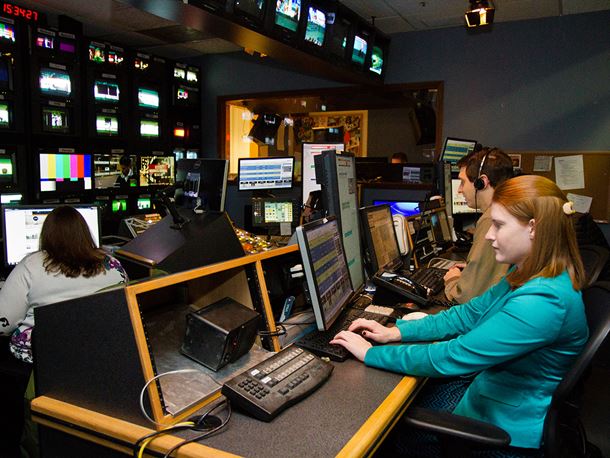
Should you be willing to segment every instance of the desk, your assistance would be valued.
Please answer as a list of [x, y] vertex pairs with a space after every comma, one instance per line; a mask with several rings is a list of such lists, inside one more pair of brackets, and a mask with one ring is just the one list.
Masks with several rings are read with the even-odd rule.
[[[327, 382], [303, 401], [289, 408], [269, 423], [260, 422], [235, 411], [225, 430], [221, 433], [203, 440], [201, 444], [193, 443], [180, 448], [178, 457], [218, 457], [238, 455], [252, 457], [301, 456], [330, 456], [353, 457], [371, 455], [413, 399], [422, 384], [420, 379], [395, 374], [367, 367], [355, 360], [350, 359], [342, 363], [335, 363], [335, 369]], [[90, 443], [96, 443], [115, 450], [118, 457], [131, 452], [129, 445], [154, 430], [44, 396], [32, 400], [32, 411], [35, 421], [52, 429], [54, 434], [78, 436], [80, 450], [72, 453], [82, 453]], [[167, 450], [180, 441], [179, 437], [169, 435], [158, 438], [151, 445], [153, 451]], [[67, 456], [67, 449], [55, 450], [43, 441], [41, 445], [46, 456]]]

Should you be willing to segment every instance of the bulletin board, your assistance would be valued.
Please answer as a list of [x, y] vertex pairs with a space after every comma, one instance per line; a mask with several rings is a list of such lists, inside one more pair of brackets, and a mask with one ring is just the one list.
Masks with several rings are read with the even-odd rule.
[[516, 167], [518, 162], [523, 173], [540, 175], [556, 181], [556, 165], [554, 159], [551, 160], [551, 171], [533, 171], [536, 156], [550, 156], [551, 158], [567, 156], [576, 156], [581, 155], [583, 159], [584, 183], [584, 188], [576, 189], [562, 189], [566, 193], [570, 193], [592, 197], [590, 212], [593, 218], [599, 222], [608, 223], [610, 219], [610, 152], [589, 152], [585, 153], [577, 152], [530, 151], [507, 151], [513, 158], [513, 162]]

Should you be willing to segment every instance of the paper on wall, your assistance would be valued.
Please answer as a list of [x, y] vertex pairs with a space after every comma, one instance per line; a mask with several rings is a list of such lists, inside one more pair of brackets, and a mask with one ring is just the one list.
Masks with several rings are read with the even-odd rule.
[[581, 189], [585, 188], [583, 157], [582, 155], [576, 155], [572, 156], [563, 156], [554, 158], [555, 168], [556, 183], [560, 189]]
[[573, 202], [574, 210], [579, 213], [589, 213], [592, 201], [592, 197], [589, 196], [579, 195], [571, 193], [567, 193], [567, 199]]
[[552, 156], [535, 156], [534, 161], [533, 172], [547, 172], [551, 171], [552, 160]]

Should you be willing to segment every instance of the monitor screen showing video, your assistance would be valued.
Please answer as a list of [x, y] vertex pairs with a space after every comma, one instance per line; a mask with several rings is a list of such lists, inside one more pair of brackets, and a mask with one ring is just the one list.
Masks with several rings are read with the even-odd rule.
[[352, 54], [352, 61], [359, 65], [364, 65], [365, 60], [367, 52], [368, 42], [362, 37], [357, 34], [354, 38], [354, 44]]
[[137, 159], [135, 155], [114, 154], [94, 154], [93, 159], [94, 183], [95, 189], [124, 188], [125, 184], [129, 187], [133, 187], [137, 186], [136, 171], [137, 163]]
[[15, 33], [13, 25], [5, 23], [0, 21], [0, 39], [15, 42]]
[[89, 61], [97, 63], [105, 63], [105, 46], [99, 43], [91, 42], [89, 45]]
[[307, 21], [305, 35], [305, 41], [312, 43], [318, 46], [323, 46], [325, 40], [326, 22], [326, 14], [320, 10], [310, 6], [308, 9]]
[[0, 184], [6, 185], [15, 183], [16, 170], [15, 169], [15, 155], [10, 153], [0, 153]]
[[297, 31], [301, 9], [301, 0], [279, 0], [276, 2], [275, 17], [275, 24], [285, 29], [295, 32]]
[[9, 128], [10, 126], [10, 115], [9, 106], [7, 102], [0, 102], [0, 128]]
[[43, 34], [39, 34], [36, 38], [36, 46], [40, 48], [47, 49], [53, 49], [54, 47], [54, 37], [49, 35]]
[[152, 108], [154, 109], [159, 108], [159, 92], [155, 90], [143, 88], [138, 88], [138, 106], [141, 108]]
[[109, 64], [118, 65], [122, 63], [124, 59], [124, 53], [122, 50], [116, 49], [110, 49], [107, 53], [107, 60]]
[[57, 133], [70, 133], [70, 122], [67, 109], [59, 108], [49, 106], [42, 108], [42, 130], [46, 132]]
[[140, 134], [142, 138], [155, 138], [159, 137], [159, 122], [155, 120], [150, 120], [144, 119], [140, 121]]
[[96, 117], [96, 133], [99, 135], [109, 135], [111, 136], [118, 135], [119, 131], [119, 122], [117, 116], [106, 115], [102, 114], [98, 114]]
[[381, 75], [383, 68], [383, 49], [377, 46], [373, 46], [371, 57], [371, 64], [369, 70], [374, 73]]
[[49, 68], [41, 68], [39, 78], [39, 84], [41, 92], [46, 95], [69, 97], [72, 91], [72, 88], [70, 76], [67, 72], [59, 69]]
[[42, 153], [39, 158], [40, 170], [40, 188], [41, 192], [77, 192], [92, 189], [91, 155], [87, 154], [76, 154], [52, 153], [50, 154]]
[[74, 54], [76, 51], [76, 44], [73, 40], [68, 40], [60, 39], [59, 44], [59, 50], [62, 52], [69, 54]]
[[174, 156], [140, 156], [140, 167], [139, 172], [140, 186], [170, 186], [174, 184], [175, 178], [175, 160]]
[[94, 97], [96, 101], [101, 102], [118, 102], [120, 97], [120, 92], [119, 85], [115, 82], [103, 80], [95, 80], [94, 85]]

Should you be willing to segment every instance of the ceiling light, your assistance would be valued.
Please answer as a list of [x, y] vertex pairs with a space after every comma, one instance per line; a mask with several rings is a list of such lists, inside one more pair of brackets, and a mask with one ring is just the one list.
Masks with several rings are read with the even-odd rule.
[[470, 5], [469, 10], [466, 11], [465, 16], [466, 23], [468, 27], [474, 27], [488, 25], [492, 24], [494, 19], [495, 8], [492, 1], [482, 0], [483, 1], [469, 0]]

